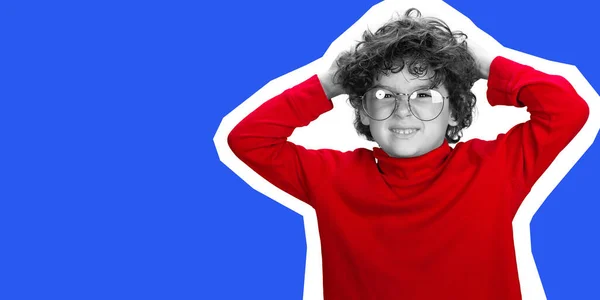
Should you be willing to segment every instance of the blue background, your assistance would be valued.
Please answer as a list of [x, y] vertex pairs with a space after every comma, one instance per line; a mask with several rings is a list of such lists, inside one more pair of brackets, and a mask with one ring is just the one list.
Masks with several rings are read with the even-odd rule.
[[[0, 299], [302, 299], [305, 246], [302, 217], [253, 190], [219, 160], [212, 140], [222, 118], [269, 81], [319, 58], [333, 41], [377, 1], [303, 1], [206, 2], [198, 1], [50, 1], [41, 4], [28, 1], [3, 1], [0, 7], [1, 64], [0, 97], [1, 164], [0, 205]], [[531, 224], [534, 255], [549, 299], [600, 299], [599, 283], [598, 207], [596, 173], [599, 168], [600, 149], [596, 142], [541, 207]], [[561, 7], [541, 0], [527, 1], [507, 0], [498, 5], [487, 1], [447, 1], [507, 47], [548, 59], [576, 65], [596, 90], [600, 90], [600, 73], [597, 60], [597, 8], [583, 0], [571, 0]]]

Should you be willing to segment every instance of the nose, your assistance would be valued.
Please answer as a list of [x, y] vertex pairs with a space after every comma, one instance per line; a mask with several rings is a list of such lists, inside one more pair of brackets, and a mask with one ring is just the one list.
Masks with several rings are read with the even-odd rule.
[[403, 99], [406, 97], [398, 97], [397, 100], [397, 107], [395, 113], [397, 115], [401, 117], [409, 117], [411, 114], [408, 102], [408, 99]]

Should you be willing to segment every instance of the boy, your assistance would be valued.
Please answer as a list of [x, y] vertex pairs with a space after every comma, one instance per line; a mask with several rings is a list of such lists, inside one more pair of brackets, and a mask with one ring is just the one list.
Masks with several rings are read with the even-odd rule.
[[[318, 218], [323, 262], [324, 299], [521, 299], [512, 233], [512, 220], [521, 203], [533, 185], [554, 159], [584, 125], [588, 115], [587, 105], [564, 78], [543, 73], [501, 57], [494, 57], [439, 20], [421, 17], [417, 10], [408, 10], [403, 18], [389, 22], [374, 33], [367, 32], [354, 50], [341, 55], [329, 70], [314, 76], [268, 101], [240, 122], [229, 135], [228, 142], [234, 153], [256, 172], [278, 187], [314, 207]], [[346, 93], [356, 113], [355, 126], [358, 132], [379, 145], [372, 150], [364, 149], [342, 152], [327, 149], [309, 150], [286, 141], [295, 128], [305, 126], [332, 108], [331, 98]], [[488, 79], [487, 98], [491, 105], [527, 106], [532, 118], [491, 141], [473, 140], [459, 143], [462, 130], [471, 124], [475, 98], [470, 89], [477, 79]]]

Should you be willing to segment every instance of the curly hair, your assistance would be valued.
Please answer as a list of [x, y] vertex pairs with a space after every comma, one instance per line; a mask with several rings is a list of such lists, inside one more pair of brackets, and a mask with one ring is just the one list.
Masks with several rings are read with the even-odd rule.
[[370, 141], [374, 141], [368, 125], [363, 125], [360, 120], [360, 113], [363, 108], [361, 96], [371, 87], [380, 76], [400, 72], [406, 65], [409, 73], [415, 76], [422, 76], [429, 70], [434, 71], [430, 79], [434, 87], [443, 84], [449, 92], [450, 110], [453, 117], [457, 122], [456, 126], [447, 126], [446, 137], [449, 143], [457, 143], [462, 136], [462, 129], [471, 126], [476, 99], [471, 89], [477, 78], [475, 61], [468, 51], [466, 41], [467, 35], [459, 31], [452, 32], [447, 24], [440, 19], [423, 17], [417, 9], [411, 8], [405, 12], [404, 16], [388, 22], [374, 33], [368, 30], [364, 31], [363, 38], [352, 51], [343, 52], [337, 59], [338, 69], [334, 77], [337, 84], [340, 84], [349, 95], [349, 101], [355, 111], [354, 125], [358, 133]]

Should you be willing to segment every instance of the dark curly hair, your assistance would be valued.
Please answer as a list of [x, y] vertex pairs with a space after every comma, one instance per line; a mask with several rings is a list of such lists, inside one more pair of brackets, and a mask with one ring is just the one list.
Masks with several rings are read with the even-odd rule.
[[411, 75], [422, 76], [432, 69], [434, 75], [430, 78], [434, 87], [444, 84], [449, 93], [450, 109], [452, 115], [458, 124], [447, 128], [446, 137], [449, 143], [457, 143], [462, 135], [462, 129], [471, 125], [477, 97], [470, 91], [477, 78], [475, 61], [468, 51], [466, 41], [467, 35], [459, 31], [452, 32], [446, 23], [436, 18], [421, 17], [421, 13], [413, 8], [406, 11], [404, 16], [390, 21], [373, 33], [367, 29], [363, 34], [363, 38], [353, 50], [341, 54], [337, 60], [338, 69], [334, 77], [337, 83], [341, 85], [349, 95], [349, 102], [355, 110], [355, 117], [354, 125], [358, 133], [364, 136], [370, 141], [374, 141], [368, 126], [361, 123], [360, 118], [360, 113], [362, 109], [361, 97], [374, 83], [380, 76], [400, 72], [406, 66]]

